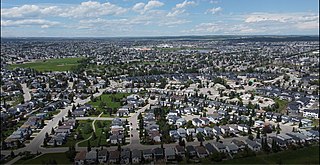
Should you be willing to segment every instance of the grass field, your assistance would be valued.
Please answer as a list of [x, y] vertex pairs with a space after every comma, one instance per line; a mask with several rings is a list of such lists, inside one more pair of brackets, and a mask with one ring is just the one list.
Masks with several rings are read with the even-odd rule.
[[23, 68], [32, 68], [39, 71], [69, 71], [71, 70], [79, 64], [78, 61], [84, 58], [59, 58], [61, 59], [56, 59], [40, 60], [35, 62], [20, 64], [13, 64], [8, 67], [11, 69], [13, 69], [18, 67]]
[[[95, 139], [91, 138], [90, 140], [89, 138], [90, 144], [92, 147], [105, 146], [107, 145], [106, 136], [104, 130], [104, 128], [109, 128], [111, 124], [111, 121], [101, 121], [97, 120], [99, 121], [95, 121], [95, 125], [96, 133], [95, 131], [96, 135], [97, 138]], [[81, 143], [78, 145], [81, 147], [86, 147], [88, 143], [89, 142], [85, 141]], [[99, 125], [102, 127], [98, 127], [98, 122], [102, 123]], [[99, 144], [100, 142], [100, 146]]]
[[48, 154], [45, 154], [36, 158], [32, 159], [24, 160], [21, 159], [15, 163], [13, 164], [49, 164], [49, 161], [55, 160], [57, 164], [73, 164], [73, 162], [70, 162], [68, 158], [67, 158], [65, 153], [52, 153]]
[[[101, 113], [102, 112], [108, 108], [116, 109], [120, 107], [122, 102], [111, 99], [114, 98], [118, 100], [120, 100], [125, 97], [131, 95], [128, 93], [118, 93], [116, 94], [104, 94], [98, 97], [97, 97], [95, 102], [91, 101], [87, 103], [91, 105], [92, 105], [95, 109]], [[102, 117], [110, 117], [109, 112], [108, 114], [107, 112], [103, 114]], [[105, 108], [100, 105], [103, 103], [106, 105]]]
[[219, 164], [319, 164], [319, 146], [314, 146], [310, 147], [297, 150], [289, 150], [277, 153], [259, 155], [255, 157], [250, 157], [238, 159], [229, 160], [220, 162]]
[[282, 100], [277, 98], [273, 100], [275, 101], [275, 102], [279, 104], [279, 108], [277, 110], [278, 113], [281, 113], [286, 114], [286, 109], [288, 105], [288, 101], [284, 100]]

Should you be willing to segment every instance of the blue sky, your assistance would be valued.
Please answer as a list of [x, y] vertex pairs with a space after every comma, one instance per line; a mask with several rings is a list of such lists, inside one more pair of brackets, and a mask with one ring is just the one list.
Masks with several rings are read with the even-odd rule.
[[1, 37], [106, 37], [129, 36], [168, 36], [191, 35], [319, 35], [319, 0], [148, 0], [71, 0], [67, 1], [63, 0], [41, 1], [37, 0], [1, 0]]

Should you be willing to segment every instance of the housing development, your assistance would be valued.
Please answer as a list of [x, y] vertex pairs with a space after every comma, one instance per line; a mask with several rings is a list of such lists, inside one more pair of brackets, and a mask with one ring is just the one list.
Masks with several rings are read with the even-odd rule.
[[282, 164], [283, 163], [318, 164], [319, 158], [319, 36], [192, 36], [188, 37], [104, 38], [1, 38], [1, 164], [151, 164], [217, 164], [222, 163], [233, 164], [239, 162]]

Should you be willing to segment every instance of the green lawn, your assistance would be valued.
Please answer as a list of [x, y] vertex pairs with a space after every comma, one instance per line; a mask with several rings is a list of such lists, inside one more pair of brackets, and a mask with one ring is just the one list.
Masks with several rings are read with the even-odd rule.
[[55, 160], [57, 164], [73, 164], [73, 162], [69, 161], [69, 159], [67, 158], [65, 153], [48, 153], [50, 154], [45, 154], [36, 158], [32, 159], [24, 160], [21, 159], [15, 163], [13, 164], [48, 164], [50, 160]]
[[297, 150], [289, 150], [277, 153], [259, 155], [255, 157], [250, 157], [238, 159], [223, 161], [218, 164], [281, 164], [279, 163], [286, 164], [318, 164], [319, 162], [319, 146], [313, 146], [311, 147], [305, 148]]
[[[101, 96], [97, 97], [95, 102], [91, 101], [87, 103], [91, 105], [95, 108], [100, 112], [99, 114], [108, 108], [116, 109], [120, 107], [121, 107], [121, 99], [126, 97], [130, 95], [129, 93], [119, 93], [115, 94], [102, 94]], [[107, 112], [103, 114], [102, 117], [110, 117], [109, 113]], [[94, 115], [92, 116], [96, 116], [98, 115]], [[102, 105], [105, 104], [105, 106]], [[113, 98], [115, 99], [112, 99]]]
[[[96, 146], [106, 146], [107, 144], [106, 137], [104, 129], [106, 128], [110, 128], [111, 122], [112, 121], [100, 121], [96, 120], [94, 126], [95, 124], [96, 133], [95, 131], [96, 135], [96, 139], [91, 138], [89, 141], [90, 141], [90, 145], [93, 147]], [[85, 141], [81, 143], [78, 145], [81, 147], [86, 147], [88, 143], [89, 142]], [[98, 122], [100, 122], [100, 127], [98, 127]], [[100, 145], [99, 144], [100, 142]]]
[[36, 62], [27, 63], [21, 64], [13, 64], [8, 67], [11, 69], [13, 69], [18, 67], [23, 68], [31, 68], [35, 69], [39, 71], [69, 71], [76, 67], [79, 63], [79, 59], [80, 60], [84, 58], [59, 58], [61, 59], [56, 59], [40, 60]]

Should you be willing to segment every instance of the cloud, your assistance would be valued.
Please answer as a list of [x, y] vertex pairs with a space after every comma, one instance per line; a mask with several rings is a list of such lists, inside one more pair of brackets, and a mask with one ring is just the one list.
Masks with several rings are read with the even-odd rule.
[[284, 23], [293, 22], [310, 21], [314, 21], [319, 19], [319, 15], [307, 13], [254, 13], [247, 15], [247, 16], [245, 20], [246, 23], [268, 22], [279, 22]]
[[146, 12], [147, 11], [152, 10], [152, 9], [160, 7], [164, 5], [165, 4], [161, 2], [156, 0], [152, 0], [150, 1], [146, 4], [141, 2], [136, 4], [132, 7], [132, 10], [138, 12], [142, 14]]
[[222, 11], [223, 9], [221, 7], [218, 7], [214, 8], [208, 9], [206, 13], [216, 14]]
[[72, 7], [60, 14], [60, 16], [67, 17], [76, 17], [74, 18], [83, 17], [97, 17], [105, 15], [116, 15], [121, 14], [126, 12], [126, 9], [110, 3], [109, 2], [103, 3], [93, 1], [89, 1], [87, 2], [83, 2], [79, 5], [74, 7]]
[[176, 4], [175, 9], [179, 9], [184, 8], [188, 6], [191, 6], [197, 4], [193, 1], [189, 1], [185, 0], [184, 2]]
[[174, 8], [172, 8], [172, 9], [167, 15], [167, 17], [175, 17], [180, 15], [184, 13], [185, 13], [186, 10], [183, 8], [187, 8], [186, 7], [195, 5], [197, 4], [193, 1], [188, 1], [186, 0], [181, 3], [176, 4]]
[[22, 5], [24, 6], [10, 8], [6, 9], [7, 8], [1, 9], [1, 17], [4, 18], [21, 18], [34, 17], [38, 17], [47, 15], [52, 14], [54, 15], [62, 11], [57, 6], [43, 7], [35, 5]]
[[170, 17], [175, 17], [184, 13], [185, 12], [184, 8], [183, 10], [174, 10], [168, 13], [167, 16]]
[[58, 25], [61, 23], [54, 21], [50, 21], [42, 19], [26, 19], [24, 20], [1, 20], [1, 26], [8, 27], [23, 26], [27, 26], [38, 25], [42, 28], [48, 28], [52, 26]]
[[7, 18], [25, 18], [44, 17], [49, 16], [70, 17], [78, 18], [81, 17], [97, 17], [105, 15], [116, 15], [124, 13], [128, 10], [114, 4], [108, 3], [110, 2], [102, 3], [94, 1], [87, 1], [77, 5], [59, 6], [49, 6], [29, 5], [25, 5], [18, 7], [9, 8], [1, 9], [1, 14], [2, 18], [6, 19]]

